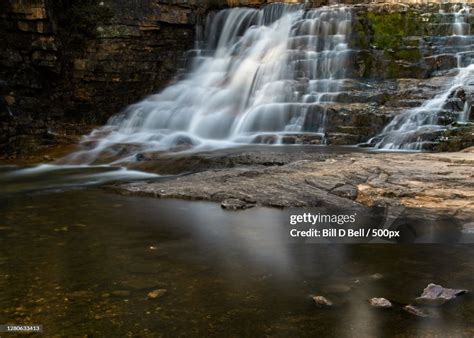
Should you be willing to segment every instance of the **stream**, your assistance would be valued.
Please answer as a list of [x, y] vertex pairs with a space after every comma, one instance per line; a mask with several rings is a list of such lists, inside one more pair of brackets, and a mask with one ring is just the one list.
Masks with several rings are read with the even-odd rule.
[[[260, 207], [238, 212], [224, 211], [219, 204], [209, 202], [168, 200], [117, 195], [100, 188], [104, 175], [119, 181], [138, 179], [156, 180], [160, 177], [104, 167], [65, 167], [52, 173], [43, 166], [30, 171], [28, 175], [14, 167], [0, 167], [0, 322], [42, 324], [45, 335], [76, 336], [92, 335], [135, 336], [314, 336], [355, 337], [432, 335], [453, 336], [472, 336], [474, 326], [474, 303], [469, 293], [441, 307], [433, 308], [431, 318], [417, 317], [403, 310], [431, 282], [454, 288], [469, 288], [474, 284], [474, 247], [460, 242], [472, 242], [472, 234], [436, 244], [318, 244], [296, 240], [288, 236], [288, 210], [264, 208]], [[384, 297], [392, 301], [394, 309], [371, 308], [367, 300], [373, 297]], [[319, 293], [331, 299], [335, 305], [329, 308], [318, 308], [310, 297]], [[165, 295], [152, 301], [146, 295], [154, 289], [167, 289]]]

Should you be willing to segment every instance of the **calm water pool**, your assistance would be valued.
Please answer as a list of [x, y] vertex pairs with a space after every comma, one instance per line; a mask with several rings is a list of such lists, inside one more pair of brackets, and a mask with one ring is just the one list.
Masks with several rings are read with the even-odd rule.
[[[260, 208], [237, 212], [223, 211], [218, 204], [122, 196], [107, 192], [95, 186], [77, 188], [82, 184], [67, 184], [57, 175], [47, 174], [30, 179], [25, 190], [25, 179], [4, 178], [13, 168], [2, 168], [2, 190], [0, 197], [0, 323], [43, 324], [45, 335], [88, 336], [223, 336], [227, 337], [288, 336], [364, 337], [433, 335], [444, 336], [474, 336], [474, 301], [469, 294], [433, 311], [434, 318], [419, 318], [405, 312], [401, 308], [417, 297], [428, 283], [435, 282], [447, 287], [471, 288], [474, 281], [474, 246], [467, 244], [313, 244], [292, 240], [288, 235], [288, 211]], [[396, 307], [388, 310], [372, 309], [366, 300], [372, 297], [384, 297], [393, 301]], [[317, 308], [310, 297], [316, 294], [322, 294], [336, 302], [332, 308]], [[165, 296], [154, 300], [147, 300], [147, 293], [155, 289], [167, 289]]]

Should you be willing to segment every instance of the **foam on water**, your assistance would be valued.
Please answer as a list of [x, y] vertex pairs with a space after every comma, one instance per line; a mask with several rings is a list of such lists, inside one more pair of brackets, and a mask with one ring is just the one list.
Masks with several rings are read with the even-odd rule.
[[128, 181], [150, 179], [154, 179], [160, 177], [159, 175], [132, 170], [128, 170], [124, 168], [105, 165], [98, 166], [80, 165], [66, 165], [42, 164], [33, 167], [18, 169], [14, 167], [6, 168], [0, 172], [0, 193], [19, 193], [29, 191], [33, 191], [57, 189], [61, 190], [68, 188], [79, 186], [96, 185], [114, 181]]

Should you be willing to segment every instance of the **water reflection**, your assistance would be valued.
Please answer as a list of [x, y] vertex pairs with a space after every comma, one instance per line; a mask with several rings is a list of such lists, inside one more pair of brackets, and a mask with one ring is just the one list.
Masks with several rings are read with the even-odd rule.
[[[222, 210], [218, 204], [118, 196], [93, 188], [55, 192], [29, 193], [2, 195], [0, 200], [0, 322], [43, 323], [46, 334], [70, 335], [133, 335], [152, 336], [158, 333], [167, 336], [185, 335], [190, 336], [302, 336], [307, 335], [364, 337], [390, 335], [469, 335], [469, 328], [474, 326], [474, 305], [471, 297], [466, 296], [438, 310], [439, 318], [421, 319], [404, 312], [402, 306], [411, 302], [429, 282], [434, 282], [453, 288], [469, 288], [474, 282], [473, 246], [469, 245], [333, 244], [318, 244], [292, 239], [289, 235], [289, 213], [294, 211], [259, 208], [234, 213]], [[371, 297], [386, 297], [396, 305], [393, 310], [381, 311], [370, 307], [366, 301]], [[332, 309], [316, 308], [308, 296], [320, 293], [334, 301], [335, 305]], [[147, 293], [157, 287], [169, 290], [165, 296], [155, 301], [146, 300]], [[423, 227], [418, 221], [427, 214], [415, 216], [409, 212], [405, 220], [418, 231]]]

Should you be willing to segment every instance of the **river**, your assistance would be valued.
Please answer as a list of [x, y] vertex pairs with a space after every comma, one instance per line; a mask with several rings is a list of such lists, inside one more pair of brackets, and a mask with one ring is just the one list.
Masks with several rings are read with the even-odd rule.
[[[468, 294], [441, 307], [432, 309], [432, 318], [419, 318], [402, 310], [431, 282], [454, 288], [470, 287], [474, 284], [473, 245], [456, 243], [422, 244], [313, 244], [292, 239], [288, 234], [288, 210], [257, 208], [236, 212], [225, 211], [217, 204], [208, 202], [169, 200], [116, 195], [101, 189], [99, 180], [92, 185], [66, 184], [72, 172], [29, 176], [28, 189], [10, 176], [14, 167], [2, 167], [2, 190], [0, 200], [0, 322], [43, 324], [44, 334], [67, 336], [139, 335], [144, 336], [326, 336], [349, 337], [436, 335], [449, 336], [472, 336], [474, 324], [474, 303]], [[372, 297], [384, 297], [393, 301], [394, 309], [383, 310], [371, 307], [367, 300]], [[335, 305], [330, 308], [318, 308], [310, 298], [317, 293], [332, 299]], [[166, 288], [165, 296], [152, 300], [146, 299], [149, 291]], [[80, 173], [90, 178], [90, 168], [75, 168], [72, 177]], [[95, 168], [94, 172], [112, 170]]]

